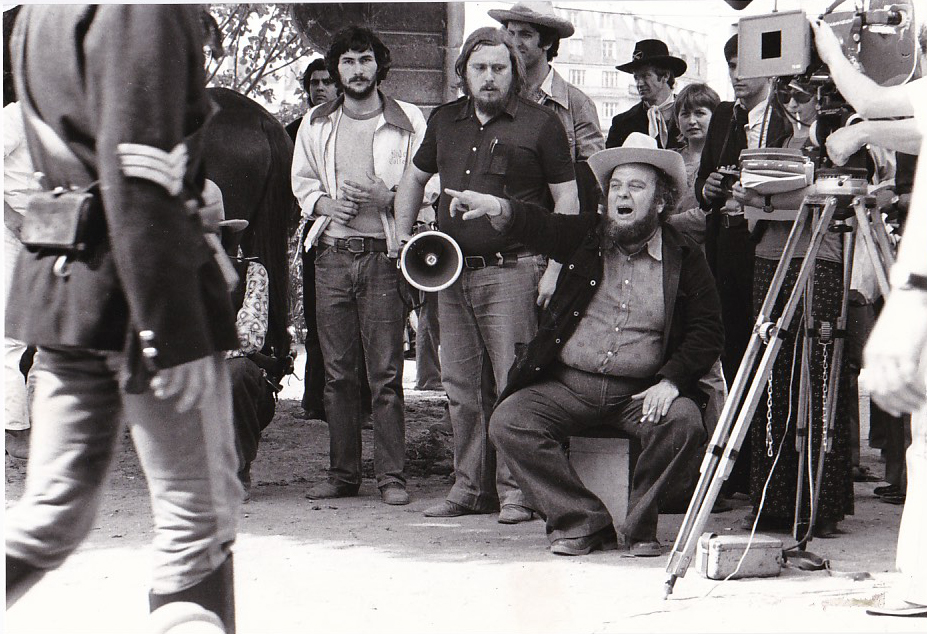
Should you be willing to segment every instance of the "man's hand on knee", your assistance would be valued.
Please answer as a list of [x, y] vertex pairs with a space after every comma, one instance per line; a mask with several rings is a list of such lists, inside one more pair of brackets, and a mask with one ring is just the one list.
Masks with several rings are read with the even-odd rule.
[[632, 399], [643, 399], [641, 422], [648, 422], [655, 423], [668, 413], [673, 401], [679, 396], [679, 390], [672, 382], [664, 378], [657, 384], [640, 393], [633, 395]]
[[219, 361], [215, 356], [211, 355], [174, 367], [160, 370], [151, 381], [151, 387], [155, 396], [160, 399], [177, 398], [176, 410], [180, 412], [188, 411], [200, 402], [204, 396], [213, 392], [215, 388], [217, 379], [217, 370], [216, 365]]

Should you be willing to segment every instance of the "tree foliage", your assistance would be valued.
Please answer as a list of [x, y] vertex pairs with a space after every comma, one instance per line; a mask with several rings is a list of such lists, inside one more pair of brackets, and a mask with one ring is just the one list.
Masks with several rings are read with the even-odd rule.
[[286, 123], [304, 108], [302, 90], [287, 94], [284, 80], [287, 74], [297, 75], [305, 64], [301, 62], [314, 54], [297, 27], [287, 4], [212, 4], [209, 8], [222, 36], [223, 57], [209, 59], [206, 68], [207, 81], [209, 85], [226, 87], [257, 100]]

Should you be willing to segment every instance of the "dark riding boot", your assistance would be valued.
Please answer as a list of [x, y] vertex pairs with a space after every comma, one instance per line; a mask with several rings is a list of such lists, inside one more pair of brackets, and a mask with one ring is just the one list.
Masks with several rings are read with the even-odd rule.
[[8, 609], [13, 605], [34, 585], [43, 577], [46, 571], [35, 567], [20, 559], [6, 555], [6, 608]]
[[225, 562], [208, 576], [197, 584], [187, 589], [175, 593], [163, 594], [149, 593], [150, 611], [154, 612], [157, 608], [173, 602], [189, 602], [197, 604], [217, 615], [224, 625], [226, 634], [236, 634], [233, 565], [233, 558], [230, 554]]

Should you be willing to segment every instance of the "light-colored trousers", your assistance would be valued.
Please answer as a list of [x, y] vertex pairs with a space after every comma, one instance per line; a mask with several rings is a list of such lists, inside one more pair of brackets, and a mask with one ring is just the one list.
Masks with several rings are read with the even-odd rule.
[[6, 554], [46, 571], [60, 566], [90, 532], [101, 500], [102, 487], [119, 441], [124, 420], [128, 426], [148, 484], [155, 525], [153, 591], [161, 595], [184, 590], [201, 581], [225, 561], [235, 538], [242, 490], [236, 474], [237, 462], [231, 413], [230, 380], [225, 362], [216, 355], [217, 385], [192, 411], [177, 413], [175, 398], [160, 400], [149, 391], [141, 394], [127, 394], [120, 383], [125, 360], [121, 353], [40, 347], [35, 367], [35, 388], [30, 453], [23, 497], [6, 512]]
[[[4, 427], [8, 430], [21, 430], [29, 428], [29, 419], [27, 403], [27, 392], [25, 380], [19, 368], [20, 360], [26, 349], [26, 345], [22, 342], [11, 338], [4, 338], [4, 393], [5, 408]], [[4, 281], [5, 287], [4, 298], [8, 297], [11, 285], [13, 269], [19, 253], [22, 249], [22, 245], [10, 229], [4, 225]]]
[[907, 494], [899, 534], [896, 563], [898, 569], [904, 576], [900, 587], [901, 599], [923, 605], [927, 605], [927, 531], [925, 527], [927, 523], [927, 405], [911, 416], [911, 428], [912, 442], [906, 453], [907, 477]]

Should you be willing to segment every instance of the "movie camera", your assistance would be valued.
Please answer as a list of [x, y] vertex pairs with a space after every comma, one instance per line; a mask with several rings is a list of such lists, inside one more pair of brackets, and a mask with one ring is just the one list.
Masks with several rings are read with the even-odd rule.
[[[676, 580], [685, 575], [723, 483], [727, 480], [762, 398], [772, 399], [771, 376], [776, 357], [786, 339], [801, 337], [803, 341], [794, 449], [799, 455], [793, 534], [797, 542], [782, 553], [821, 568], [825, 562], [804, 549], [813, 536], [825, 456], [832, 446], [840, 371], [825, 372], [819, 416], [813, 414], [808, 350], [813, 347], [826, 356], [824, 367], [841, 368], [849, 291], [857, 234], [873, 264], [882, 293], [889, 292], [887, 272], [894, 256], [877, 197], [869, 193], [864, 149], [845, 167], [837, 168], [826, 158], [825, 141], [831, 132], [847, 124], [854, 113], [839, 92], [813, 46], [811, 29], [803, 11], [792, 11], [740, 19], [738, 27], [738, 74], [745, 78], [775, 78], [769, 106], [786, 113], [780, 91], [795, 99], [793, 88], [817, 99], [818, 117], [809, 137], [817, 144], [816, 157], [806, 157], [801, 151], [784, 148], [747, 149], [740, 154], [740, 166], [725, 173], [766, 198], [766, 206], [753, 211], [752, 219], [791, 222], [791, 230], [762, 306], [759, 310], [752, 335], [702, 463], [700, 477], [679, 532], [666, 569], [669, 576], [664, 586], [665, 597], [672, 593]], [[832, 13], [843, 1], [837, 0], [821, 18], [833, 28], [847, 58], [876, 83], [886, 86], [902, 84], [910, 79], [916, 64], [916, 34], [913, 2], [858, 1], [855, 11]], [[816, 256], [828, 233], [842, 236], [843, 299], [841, 312], [833, 322], [820, 321], [800, 306], [811, 306]], [[770, 202], [774, 194], [797, 190], [815, 192], [804, 197], [798, 210], [776, 211]], [[784, 293], [786, 275], [793, 258], [802, 260], [791, 292]], [[802, 238], [809, 234], [807, 250], [802, 254]], [[811, 437], [820, 439], [814, 451]]]

